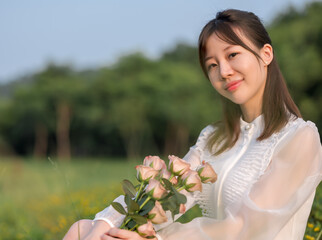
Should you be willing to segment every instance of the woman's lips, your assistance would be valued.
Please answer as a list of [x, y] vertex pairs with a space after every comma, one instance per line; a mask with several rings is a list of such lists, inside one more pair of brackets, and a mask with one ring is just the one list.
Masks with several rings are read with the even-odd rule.
[[238, 88], [242, 81], [243, 80], [237, 80], [239, 81], [234, 81], [227, 84], [226, 86], [226, 90], [231, 91], [233, 91]]

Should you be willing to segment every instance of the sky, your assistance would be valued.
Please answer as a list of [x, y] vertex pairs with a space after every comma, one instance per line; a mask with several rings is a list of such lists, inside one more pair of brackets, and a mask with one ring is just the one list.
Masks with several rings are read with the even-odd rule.
[[139, 51], [151, 58], [156, 58], [166, 51], [173, 48], [177, 42], [185, 42], [196, 46], [199, 34], [203, 26], [210, 20], [215, 17], [216, 12], [230, 7], [253, 12], [261, 18], [264, 24], [268, 25], [276, 15], [286, 9], [291, 5], [299, 9], [312, 0], [272, 0], [268, 1], [260, 0], [164, 0], [160, 1], [146, 0], [22, 0], [0, 0], [0, 83], [4, 83], [24, 75], [40, 71], [50, 62], [73, 65], [76, 69], [95, 68], [112, 64], [121, 56]]

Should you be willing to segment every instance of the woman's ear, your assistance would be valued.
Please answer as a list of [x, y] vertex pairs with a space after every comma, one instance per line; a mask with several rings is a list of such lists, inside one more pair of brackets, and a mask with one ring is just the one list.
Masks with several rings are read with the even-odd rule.
[[262, 47], [261, 52], [261, 57], [263, 61], [265, 66], [268, 66], [270, 64], [273, 59], [273, 49], [271, 45], [270, 44], [266, 44]]

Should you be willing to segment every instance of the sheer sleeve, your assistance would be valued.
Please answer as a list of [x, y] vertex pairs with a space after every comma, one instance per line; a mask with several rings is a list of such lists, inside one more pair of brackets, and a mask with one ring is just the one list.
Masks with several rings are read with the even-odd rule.
[[205, 150], [206, 146], [207, 140], [210, 134], [214, 131], [214, 127], [211, 125], [209, 125], [203, 129], [200, 133], [195, 145], [191, 146], [188, 152], [184, 157], [183, 159], [191, 164], [191, 168], [194, 169], [195, 169], [201, 164], [201, 160], [200, 157], [203, 151]]
[[200, 239], [233, 240], [261, 240], [274, 239], [284, 226], [301, 207], [304, 204], [314, 195], [315, 190], [321, 180], [322, 172], [322, 154], [321, 145], [317, 128], [307, 123], [305, 126], [298, 129], [293, 133], [286, 136], [275, 149], [270, 163], [263, 175], [245, 193], [240, 201], [229, 206], [225, 209], [227, 218], [221, 221], [209, 218], [203, 217], [195, 219], [187, 224], [174, 223], [157, 233], [165, 240], [181, 240]]
[[[102, 220], [106, 222], [112, 227], [120, 227], [125, 217], [125, 216], [116, 211], [111, 205], [110, 205], [100, 212], [96, 214], [94, 220], [92, 221]], [[120, 195], [120, 196], [116, 198], [113, 202], [117, 202], [121, 204], [124, 207], [126, 207], [126, 205], [124, 201], [124, 195]]]

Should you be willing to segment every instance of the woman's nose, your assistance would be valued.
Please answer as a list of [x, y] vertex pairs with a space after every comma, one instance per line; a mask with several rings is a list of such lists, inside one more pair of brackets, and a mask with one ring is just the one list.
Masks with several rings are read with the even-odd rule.
[[232, 67], [229, 62], [225, 61], [225, 62], [220, 63], [220, 74], [222, 78], [222, 79], [226, 79], [233, 75], [234, 71]]

